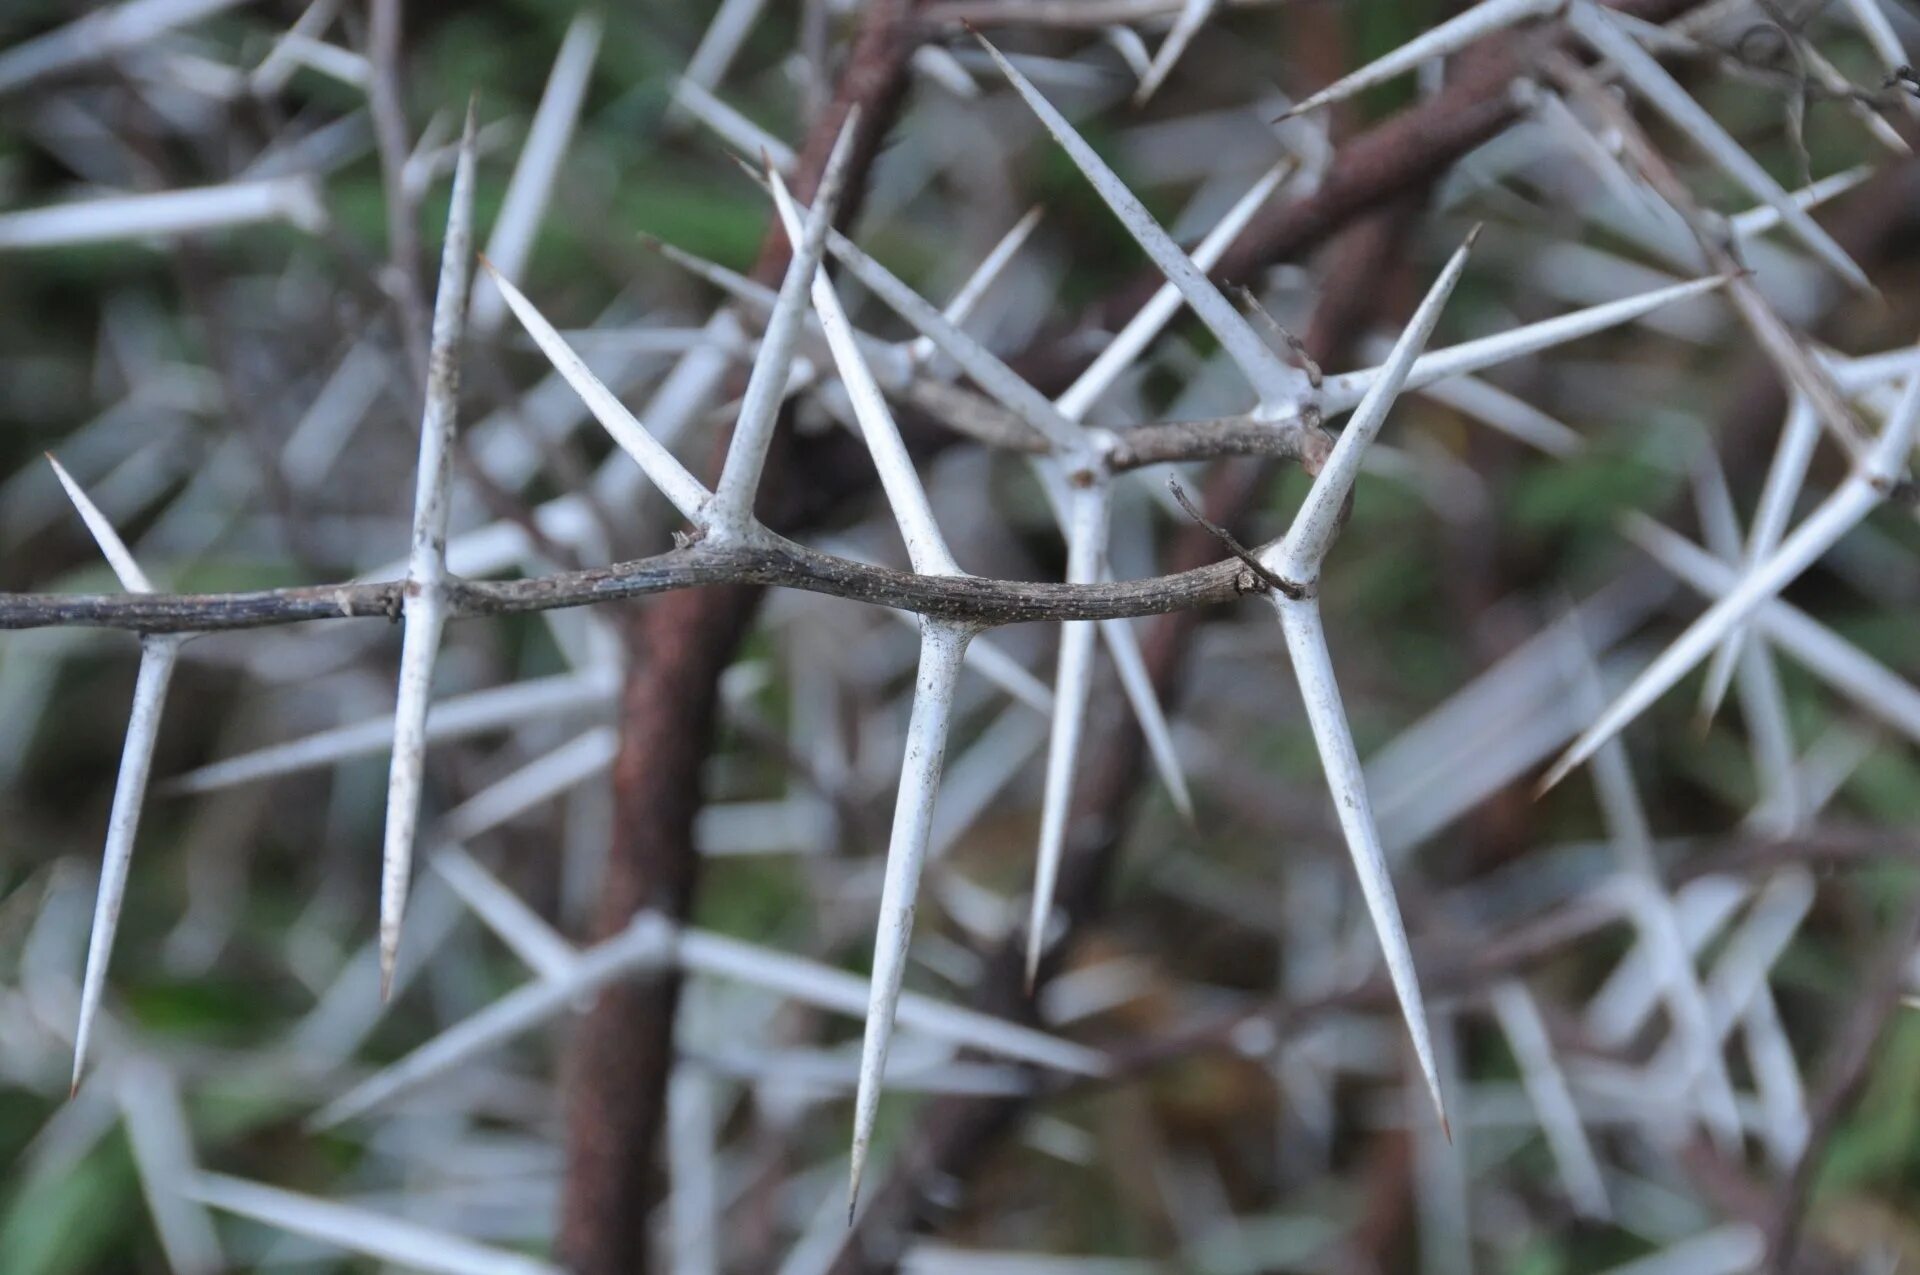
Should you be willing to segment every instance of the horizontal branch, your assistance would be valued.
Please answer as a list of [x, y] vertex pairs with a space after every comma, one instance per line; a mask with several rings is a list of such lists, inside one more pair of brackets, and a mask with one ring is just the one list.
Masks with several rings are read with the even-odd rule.
[[[1027, 622], [1110, 619], [1160, 614], [1228, 601], [1259, 588], [1239, 562], [1229, 560], [1166, 576], [1123, 582], [1077, 585], [958, 576], [936, 577], [854, 562], [768, 534], [759, 543], [713, 546], [698, 544], [640, 560], [522, 580], [492, 582], [448, 580], [449, 618], [515, 614], [594, 604], [695, 587], [743, 584], [788, 587], [985, 627]], [[247, 629], [326, 619], [399, 617], [405, 583], [386, 581], [197, 595], [0, 593], [0, 630], [51, 627], [97, 627], [156, 633]]]

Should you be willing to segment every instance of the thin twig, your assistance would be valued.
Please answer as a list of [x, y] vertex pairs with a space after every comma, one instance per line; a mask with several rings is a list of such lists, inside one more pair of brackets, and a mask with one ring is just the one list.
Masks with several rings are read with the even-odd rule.
[[[1304, 587], [1284, 581], [1262, 564], [1254, 553], [1248, 549], [1227, 529], [1211, 521], [1197, 508], [1176, 478], [1169, 478], [1168, 487], [1175, 500], [1194, 522], [1218, 542], [1250, 572], [1264, 587], [1294, 598], [1307, 596]], [[1256, 587], [1252, 581], [1235, 580], [1242, 592], [1254, 592]]]

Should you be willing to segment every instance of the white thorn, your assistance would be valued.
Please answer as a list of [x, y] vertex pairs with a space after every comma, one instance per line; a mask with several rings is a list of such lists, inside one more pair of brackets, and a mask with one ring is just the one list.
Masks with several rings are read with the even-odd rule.
[[309, 1119], [309, 1129], [325, 1129], [357, 1117], [464, 1062], [587, 1001], [597, 990], [635, 971], [667, 960], [672, 940], [671, 927], [659, 917], [648, 912], [613, 937], [578, 954], [561, 977], [538, 977], [493, 1000], [482, 1010], [456, 1024], [339, 1096]]
[[[609, 669], [590, 669], [582, 672], [554, 675], [455, 696], [437, 703], [428, 725], [426, 740], [435, 743], [557, 717], [572, 717], [603, 710], [618, 690], [617, 671]], [[326, 766], [387, 749], [392, 741], [392, 716], [382, 715], [212, 762], [159, 785], [164, 796], [212, 792], [247, 783]]]
[[329, 222], [318, 179], [304, 173], [281, 177], [233, 182], [216, 186], [106, 197], [0, 214], [0, 250], [27, 249], [128, 240], [160, 240], [234, 226], [281, 221], [304, 230], [319, 231]]
[[[1778, 547], [1807, 474], [1820, 433], [1820, 424], [1809, 400], [1796, 394], [1790, 406], [1759, 498], [1741, 561], [1744, 570], [1770, 555]], [[1736, 629], [1716, 650], [1703, 686], [1699, 715], [1702, 722], [1711, 722], [1730, 684], [1743, 644], [1743, 627]]]
[[515, 285], [492, 271], [483, 258], [481, 263], [489, 270], [509, 307], [562, 377], [569, 383], [617, 444], [638, 463], [647, 476], [689, 521], [699, 524], [710, 493], [641, 423], [599, 379]]
[[1882, 488], [1902, 476], [1920, 420], [1920, 372], [1910, 376], [1864, 462], [1765, 560], [1757, 563], [1649, 666], [1569, 748], [1542, 779], [1538, 791], [1546, 791], [1593, 753], [1596, 747], [1632, 721], [1707, 655], [1728, 633], [1812, 565], [1885, 498]]
[[[1416, 360], [1403, 388], [1414, 391], [1451, 376], [1474, 372], [1548, 349], [1635, 319], [1667, 305], [1698, 296], [1723, 286], [1730, 276], [1709, 276], [1585, 309], [1428, 353]], [[1384, 370], [1373, 368], [1326, 378], [1318, 401], [1329, 418], [1357, 404]]]
[[[503, 276], [517, 283], [522, 277], [581, 111], [601, 42], [605, 21], [598, 10], [590, 6], [580, 10], [569, 25], [555, 58], [487, 242], [486, 256]], [[483, 280], [474, 293], [470, 321], [475, 332], [484, 335], [497, 331], [505, 316], [505, 303], [500, 291]]]
[[[890, 506], [916, 572], [935, 575], [961, 574], [935, 518], [916, 470], [829, 278], [817, 272], [812, 283], [812, 301]], [[799, 238], [800, 218], [778, 174], [770, 174], [773, 192], [790, 238]]]
[[1368, 798], [1361, 768], [1334, 675], [1316, 599], [1293, 600], [1277, 593], [1273, 596], [1328, 787], [1428, 1092], [1443, 1130], [1450, 1132], [1433, 1045], [1413, 957]]
[[560, 1268], [524, 1255], [484, 1246], [460, 1236], [362, 1209], [222, 1175], [203, 1174], [180, 1188], [186, 1195], [216, 1209], [348, 1251], [436, 1275], [562, 1275]]
[[176, 635], [155, 635], [143, 639], [141, 659], [111, 808], [89, 945], [76, 1037], [72, 1084], [77, 1089], [85, 1066], [92, 1033], [104, 992], [106, 975], [127, 885], [133, 851], [167, 690], [183, 638]]
[[1195, 817], [1192, 796], [1165, 712], [1158, 700], [1135, 633], [1129, 620], [1117, 618], [1099, 622], [1101, 634], [1123, 689], [1142, 731], [1157, 772], [1179, 814], [1191, 825]]
[[905, 972], [921, 872], [929, 836], [964, 649], [970, 635], [964, 628], [923, 620], [920, 662], [905, 744], [882, 891], [856, 1097], [849, 1181], [849, 1206], [856, 1202], [873, 1135], [883, 1079]]
[[[987, 292], [999, 278], [1038, 225], [1044, 210], [1041, 205], [1035, 205], [1008, 230], [969, 275], [941, 312], [946, 320], [957, 327], [964, 325]], [[909, 347], [910, 358], [916, 363], [924, 362], [936, 352], [937, 346], [931, 336], [916, 336]]]
[[51, 453], [47, 453], [46, 458], [98, 547], [114, 572], [122, 587], [131, 593], [152, 593], [153, 586], [105, 515]]
[[753, 523], [753, 504], [791, 371], [793, 353], [806, 318], [809, 297], [837, 205], [858, 126], [858, 108], [849, 111], [827, 161], [816, 197], [800, 235], [790, 238], [791, 257], [754, 361], [709, 514], [709, 533], [723, 540], [744, 537]]
[[789, 175], [793, 172], [797, 157], [792, 147], [695, 81], [684, 76], [676, 83], [673, 93], [674, 102], [705, 125], [743, 157], [764, 156], [777, 170]]
[[855, 278], [951, 360], [988, 395], [1054, 444], [1062, 453], [1075, 454], [1086, 444], [1083, 437], [1049, 400], [964, 329], [839, 232], [830, 233], [828, 243], [831, 252]]
[[[77, 1092], [88, 1055], [95, 1021], [104, 995], [105, 981], [125, 893], [167, 690], [186, 634], [143, 636], [141, 656], [106, 834], [75, 1037], [72, 1089]], [[153, 587], [105, 516], [53, 456], [47, 455], [55, 473], [115, 573], [130, 592], [151, 594]]]
[[[1173, 282], [1165, 282], [1055, 402], [1060, 412], [1073, 421], [1083, 420], [1092, 405], [1137, 358], [1149, 343], [1158, 335], [1181, 305], [1181, 291]], [[1273, 167], [1249, 188], [1197, 246], [1192, 255], [1193, 264], [1202, 271], [1211, 271], [1252, 218], [1294, 168], [1288, 160]]]
[[1414, 69], [1427, 62], [1453, 54], [1489, 34], [1559, 8], [1565, 0], [1484, 0], [1400, 45], [1374, 61], [1354, 71], [1303, 100], [1279, 117], [1283, 120], [1307, 113], [1335, 102], [1344, 100]]
[[1735, 626], [1818, 559], [1877, 504], [1880, 497], [1868, 481], [1851, 477], [1782, 544], [1779, 551], [1742, 578], [1739, 586], [1718, 601], [1665, 650], [1589, 725], [1548, 771], [1536, 790], [1544, 793], [1591, 756], [1596, 748], [1621, 730], [1690, 671]]
[[404, 626], [386, 804], [380, 912], [380, 944], [383, 1000], [390, 988], [410, 879], [413, 844], [420, 803], [433, 671], [446, 618], [445, 556], [451, 501], [451, 454], [458, 409], [459, 364], [471, 275], [476, 118], [470, 103], [455, 175], [434, 311], [428, 381], [420, 432], [410, 555], [403, 606]]
[[117, 1097], [136, 1170], [169, 1268], [176, 1275], [210, 1275], [227, 1267], [213, 1223], [199, 1203], [180, 1191], [197, 1173], [192, 1150], [192, 1136], [173, 1072], [149, 1056], [128, 1059], [116, 1069]]
[[[1920, 743], [1920, 690], [1865, 652], [1788, 603], [1777, 598], [1766, 601], [1753, 611], [1751, 621], [1773, 642], [1865, 712]], [[1630, 518], [1623, 530], [1629, 538], [1688, 585], [1710, 597], [1724, 597], [1741, 583], [1744, 576], [1685, 538], [1641, 515]]]
[[991, 43], [980, 37], [980, 41], [1021, 96], [1160, 271], [1179, 288], [1188, 305], [1217, 338], [1264, 403], [1282, 404], [1300, 401], [1309, 389], [1305, 374], [1285, 362], [1265, 344], [1244, 317], [1153, 219], [1141, 202], [1058, 111]]
[[1573, 1208], [1583, 1216], [1603, 1220], [1611, 1217], [1611, 1208], [1597, 1157], [1552, 1047], [1548, 1031], [1531, 994], [1519, 980], [1504, 980], [1493, 987], [1490, 997], [1492, 1008], [1520, 1069], [1521, 1082], [1536, 1111], [1539, 1124]]
[[[1092, 683], [1095, 624], [1083, 621], [1063, 623], [1054, 693], [1054, 706], [1044, 784], [1042, 813], [1026, 957], [1026, 979], [1030, 991], [1036, 980], [1062, 859], [1074, 777]], [[1068, 583], [1090, 583], [1103, 575], [1111, 497], [1105, 483], [1094, 480], [1083, 486], [1069, 486], [1067, 495]]]
[[1375, 439], [1462, 274], [1478, 232], [1477, 228], [1450, 258], [1396, 342], [1392, 352], [1344, 428], [1283, 540], [1261, 559], [1267, 567], [1287, 579], [1304, 584], [1313, 582], [1337, 531], [1340, 512], [1358, 476], [1362, 457]]

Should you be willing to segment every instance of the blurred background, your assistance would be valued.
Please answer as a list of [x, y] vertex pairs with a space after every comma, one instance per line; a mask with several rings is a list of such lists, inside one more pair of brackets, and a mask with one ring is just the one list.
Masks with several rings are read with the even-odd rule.
[[[784, 953], [865, 978], [914, 667], [909, 617], [820, 595], [772, 591], [718, 674], [713, 720], [667, 718], [702, 787], [688, 881], [661, 886], [612, 778], [646, 759], [635, 740], [670, 598], [455, 623], [439, 663], [417, 882], [399, 988], [383, 1008], [371, 965], [399, 626], [344, 620], [205, 636], [187, 645], [167, 704], [91, 1072], [68, 1098], [75, 1005], [140, 644], [131, 634], [66, 626], [0, 633], [0, 1269], [11, 1275], [198, 1270], [518, 1269], [504, 1254], [573, 1261], [583, 1115], [576, 1004], [364, 1114], [314, 1125], [326, 1103], [539, 976], [471, 910], [474, 865], [577, 945], [602, 937], [620, 871], [704, 933], [750, 943], [746, 977], [698, 970], [632, 1029], [674, 1045], [658, 1121], [608, 1111], [645, 1184], [623, 1202], [641, 1260], [663, 1270], [1671, 1272], [1905, 1269], [1920, 1260], [1920, 1017], [1903, 1005], [1913, 944], [1920, 529], [1901, 498], [1874, 513], [1785, 594], [1851, 654], [1752, 642], [1727, 708], [1703, 722], [1698, 674], [1653, 706], [1598, 763], [1536, 799], [1543, 766], [1704, 604], [1621, 526], [1631, 512], [1737, 557], [1791, 404], [1738, 312], [1716, 293], [1401, 399], [1360, 487], [1321, 592], [1336, 665], [1426, 989], [1453, 1128], [1443, 1137], [1411, 1060], [1270, 609], [1258, 598], [1175, 623], [1129, 620], [1160, 678], [1192, 819], [1134, 741], [1129, 705], [1102, 648], [1070, 840], [1068, 942], [1032, 1003], [995, 982], [1026, 921], [1058, 624], [1005, 627], [962, 683], [908, 988], [1034, 1023], [1121, 1060], [1101, 1081], [1034, 1073], [916, 1034], [897, 1045], [863, 1220], [845, 1226], [846, 1143], [860, 1022], [768, 984]], [[9, 1], [0, 31], [0, 590], [99, 593], [119, 588], [41, 454], [52, 451], [111, 519], [158, 590], [187, 594], [393, 577], [405, 570], [419, 414], [408, 291], [430, 303], [462, 107], [479, 95], [478, 239], [629, 406], [704, 476], [731, 421], [760, 318], [653, 241], [741, 273], [763, 268], [769, 204], [733, 154], [801, 168], [872, 7], [849, 0], [412, 5], [384, 62], [364, 4]], [[1032, 207], [1039, 223], [980, 299], [967, 328], [1054, 395], [1123, 322], [1150, 271], [1141, 252], [959, 24], [977, 20], [1185, 245], [1196, 244], [1279, 161], [1294, 167], [1226, 268], [1333, 373], [1373, 365], [1471, 224], [1489, 227], [1432, 344], [1449, 345], [1712, 272], [1608, 118], [1547, 70], [1520, 96], [1483, 47], [1283, 125], [1287, 105], [1453, 15], [1449, 3], [945, 1], [922, 8], [851, 237], [941, 305]], [[1688, 26], [1672, 73], [1790, 191], [1829, 177], [1817, 215], [1878, 288], [1865, 298], [1779, 229], [1719, 227], [1781, 319], [1834, 357], [1872, 430], [1901, 384], [1883, 369], [1920, 332], [1920, 192], [1884, 34], [1914, 49], [1920, 22], [1902, 0], [1865, 0], [1885, 31], [1848, 3], [1665, 5]], [[662, 553], [679, 522], [480, 284], [463, 370], [450, 569], [475, 578], [537, 575]], [[917, 406], [899, 413], [962, 565], [985, 577], [1060, 580], [1066, 553], [1028, 459], [959, 437]], [[1115, 491], [1115, 577], [1169, 573], [1194, 528], [1164, 492], [1169, 469], [1254, 545], [1282, 533], [1309, 480], [1249, 459], [1155, 468]], [[799, 383], [782, 421], [809, 459], [781, 515], [798, 539], [853, 557], [905, 565], [863, 452], [837, 443], [830, 366]], [[1251, 392], [1186, 312], [1093, 405], [1105, 428], [1246, 413]], [[358, 1255], [232, 1196], [238, 1179], [416, 1224], [419, 1248]], [[1733, 217], [1755, 205], [1657, 112], [1627, 104], [1702, 206]], [[1714, 1128], [1710, 1078], [1669, 1006], [1675, 959], [1696, 977], [1737, 1121]], [[1354, 148], [1411, 118], [1435, 159], [1344, 204], [1325, 193], [1366, 185]], [[1448, 130], [1471, 76], [1492, 76], [1514, 120]], [[853, 321], [885, 343], [915, 334], [841, 274]], [[1799, 509], [1842, 481], [1844, 457], [1821, 444]], [[139, 195], [210, 192], [159, 230]], [[171, 1192], [202, 1170], [228, 1176], [210, 1209]], [[1890, 681], [1847, 682], [1856, 655]]]

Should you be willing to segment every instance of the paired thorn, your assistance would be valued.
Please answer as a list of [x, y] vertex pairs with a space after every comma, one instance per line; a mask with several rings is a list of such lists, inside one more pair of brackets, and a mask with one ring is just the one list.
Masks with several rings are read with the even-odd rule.
[[[166, 696], [185, 634], [142, 636], [140, 662], [111, 806], [82, 985], [69, 1096], [78, 1094], [105, 989], [105, 982], [124, 899]], [[153, 587], [110, 522], [50, 451], [45, 458], [124, 588], [133, 593], [152, 593]]]
[[1163, 229], [1136, 196], [1054, 106], [989, 40], [975, 35], [1007, 79], [1161, 273], [1178, 288], [1190, 308], [1213, 333], [1264, 402], [1287, 403], [1302, 400], [1307, 390], [1305, 375], [1278, 357], [1258, 336], [1247, 321]]
[[464, 336], [470, 287], [476, 154], [476, 106], [470, 101], [455, 173], [433, 318], [424, 409], [421, 420], [410, 553], [403, 597], [403, 634], [385, 815], [379, 933], [382, 1002], [390, 998], [411, 874], [413, 848], [422, 791], [433, 673], [447, 616], [445, 554], [451, 507], [451, 457], [457, 420], [461, 341]]
[[[794, 353], [805, 323], [809, 298], [836, 210], [861, 116], [857, 106], [849, 110], [826, 163], [817, 194], [800, 234], [792, 236], [789, 263], [749, 374], [748, 381], [708, 516], [711, 531], [725, 537], [745, 536], [753, 521], [753, 506], [780, 409], [786, 393]], [[778, 169], [763, 156], [766, 173], [770, 181]]]
[[[1416, 969], [1357, 752], [1332, 665], [1317, 598], [1271, 594], [1293, 665], [1329, 791], [1418, 1061], [1443, 1132], [1451, 1138], [1435, 1052]], [[1352, 491], [1365, 449], [1374, 441], [1460, 278], [1479, 230], [1476, 226], [1436, 278], [1322, 467], [1284, 539], [1259, 556], [1264, 567], [1287, 579], [1314, 584], [1338, 530], [1340, 513]]]

